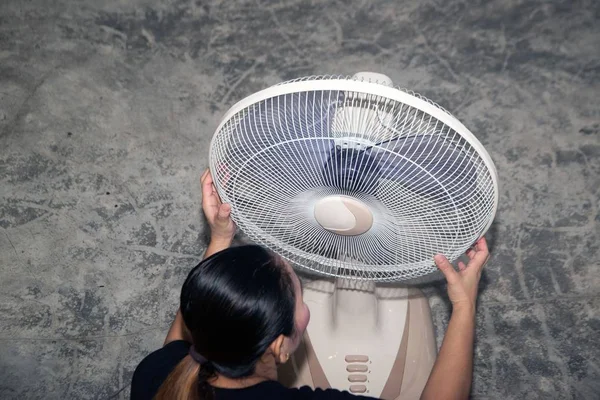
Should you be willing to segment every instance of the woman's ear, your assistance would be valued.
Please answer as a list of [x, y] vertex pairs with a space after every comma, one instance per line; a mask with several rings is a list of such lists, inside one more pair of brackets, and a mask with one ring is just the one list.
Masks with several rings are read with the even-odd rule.
[[285, 335], [279, 335], [271, 344], [269, 347], [270, 352], [272, 353], [277, 364], [282, 364], [286, 362], [289, 358], [289, 353], [285, 351], [284, 345], [285, 341]]

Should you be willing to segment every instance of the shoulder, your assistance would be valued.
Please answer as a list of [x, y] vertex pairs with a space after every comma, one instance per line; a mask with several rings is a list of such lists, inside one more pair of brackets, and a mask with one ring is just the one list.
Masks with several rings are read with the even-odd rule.
[[136, 368], [132, 378], [131, 395], [131, 399], [151, 399], [156, 393], [169, 374], [184, 357], [188, 354], [190, 343], [181, 340], [171, 342], [145, 357]]
[[170, 366], [174, 367], [188, 354], [191, 344], [182, 340], [174, 341], [167, 344], [163, 347], [151, 353], [142, 360], [136, 369], [134, 375], [145, 372], [148, 369], [163, 369]]

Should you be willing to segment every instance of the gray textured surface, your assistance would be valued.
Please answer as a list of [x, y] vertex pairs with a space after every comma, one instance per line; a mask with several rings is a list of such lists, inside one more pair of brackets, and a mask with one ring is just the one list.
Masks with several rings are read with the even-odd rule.
[[[235, 100], [277, 81], [308, 74], [331, 73], [351, 74], [362, 69], [386, 73], [401, 85], [417, 90], [457, 115], [482, 141], [497, 164], [501, 185], [500, 209], [489, 236], [493, 244], [493, 257], [487, 268], [479, 310], [473, 398], [480, 399], [594, 399], [600, 398], [600, 229], [600, 3], [596, 1], [325, 1], [221, 1], [113, 0], [83, 1], [3, 0], [0, 4], [0, 393], [1, 399], [91, 399], [126, 398], [133, 369], [145, 354], [159, 346], [174, 311], [181, 282], [203, 251], [197, 180], [207, 161], [207, 143], [221, 115]], [[442, 287], [428, 289], [440, 339], [448, 315]]]

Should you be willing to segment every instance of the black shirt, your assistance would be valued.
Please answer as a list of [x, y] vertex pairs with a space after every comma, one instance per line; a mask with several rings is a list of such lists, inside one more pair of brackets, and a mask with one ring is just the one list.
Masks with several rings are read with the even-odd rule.
[[[132, 382], [131, 395], [131, 400], [151, 400], [156, 394], [159, 388], [173, 369], [189, 352], [190, 344], [184, 341], [173, 341], [162, 348], [150, 354], [139, 364], [134, 373]], [[253, 386], [241, 389], [229, 389], [215, 388], [216, 400], [286, 399], [295, 400], [348, 400], [373, 399], [369, 397], [351, 395], [349, 392], [332, 389], [312, 389], [307, 386], [299, 388], [287, 388], [275, 381], [266, 381]]]

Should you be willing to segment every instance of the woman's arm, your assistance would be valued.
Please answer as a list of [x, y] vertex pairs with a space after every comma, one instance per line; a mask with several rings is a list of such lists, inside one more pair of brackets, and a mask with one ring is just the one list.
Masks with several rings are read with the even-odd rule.
[[457, 272], [444, 256], [438, 254], [435, 258], [436, 264], [445, 276], [448, 283], [448, 292], [453, 308], [449, 324], [438, 356], [421, 397], [422, 400], [457, 400], [468, 399], [471, 387], [473, 362], [473, 347], [475, 327], [475, 310], [478, 285], [483, 267], [489, 258], [489, 253], [485, 239], [481, 238], [467, 254], [470, 260], [466, 266], [461, 261]]
[[[205, 259], [220, 251], [230, 247], [236, 230], [235, 224], [230, 217], [231, 207], [227, 204], [222, 203], [214, 186], [210, 171], [206, 170], [201, 178], [202, 196], [202, 207], [211, 231], [210, 241], [204, 255]], [[175, 318], [168, 332], [163, 345], [165, 345], [176, 340], [184, 340], [192, 343], [192, 339], [186, 327], [180, 310], [178, 310]]]
[[204, 257], [205, 258], [207, 258], [221, 251], [230, 247], [232, 242], [233, 238], [227, 239], [218, 239], [212, 238], [205, 252]]

